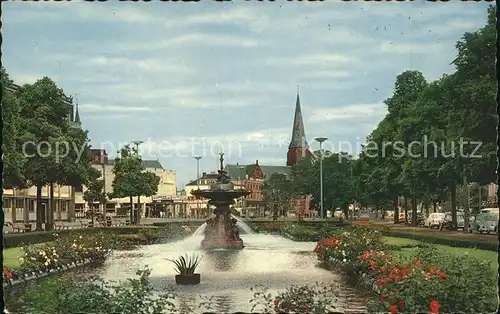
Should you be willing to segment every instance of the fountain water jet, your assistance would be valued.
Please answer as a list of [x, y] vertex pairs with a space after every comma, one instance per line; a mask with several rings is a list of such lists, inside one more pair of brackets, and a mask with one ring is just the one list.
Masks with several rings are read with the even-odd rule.
[[[242, 234], [254, 234], [255, 232], [242, 220], [237, 217], [238, 216], [231, 215], [231, 217], [237, 220], [236, 225]], [[204, 235], [206, 229], [207, 223], [205, 222], [199, 227], [194, 231], [193, 236], [197, 236]]]
[[199, 190], [195, 190], [191, 192], [194, 196], [208, 198], [208, 204], [215, 206], [214, 212], [215, 216], [210, 218], [206, 221], [205, 232], [205, 236], [201, 243], [201, 247], [205, 250], [222, 248], [227, 249], [242, 249], [244, 245], [239, 233], [237, 225], [237, 219], [233, 218], [230, 212], [230, 205], [234, 204], [237, 198], [250, 194], [250, 191], [243, 189], [235, 189], [226, 171], [223, 170], [223, 152], [220, 155], [220, 166], [219, 175], [216, 182], [211, 185], [209, 189]]

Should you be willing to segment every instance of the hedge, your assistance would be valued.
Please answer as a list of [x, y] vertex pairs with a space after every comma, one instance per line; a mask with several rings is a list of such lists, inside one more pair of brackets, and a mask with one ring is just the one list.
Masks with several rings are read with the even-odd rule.
[[437, 233], [415, 233], [406, 231], [392, 230], [383, 232], [385, 236], [404, 238], [417, 240], [433, 244], [439, 244], [454, 247], [471, 248], [475, 248], [485, 250], [493, 251], [497, 252], [499, 245], [498, 239], [493, 236], [491, 240], [489, 239], [483, 239], [471, 238], [469, 239], [457, 237], [450, 235], [445, 235]]
[[62, 235], [72, 233], [80, 233], [83, 235], [89, 233], [93, 233], [102, 231], [107, 232], [112, 232], [116, 234], [137, 234], [140, 230], [149, 229], [157, 229], [154, 227], [132, 226], [125, 226], [121, 227], [106, 227], [84, 228], [64, 230], [43, 231], [19, 233], [14, 233], [4, 234], [4, 248], [10, 248], [17, 247], [29, 244], [36, 244], [46, 242], [54, 241], [54, 234]]

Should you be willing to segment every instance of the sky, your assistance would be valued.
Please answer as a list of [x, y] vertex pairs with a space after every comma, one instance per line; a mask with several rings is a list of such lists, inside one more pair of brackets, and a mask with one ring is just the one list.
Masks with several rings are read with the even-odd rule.
[[456, 54], [455, 44], [466, 31], [475, 31], [486, 24], [487, 3], [454, 2], [436, 3], [418, 1], [397, 3], [343, 2], [333, 0], [313, 3], [278, 1], [273, 3], [252, 1], [181, 3], [158, 2], [138, 3], [110, 1], [103, 3], [3, 2], [3, 65], [16, 84], [32, 83], [44, 76], [50, 77], [77, 102], [83, 127], [88, 130], [93, 148], [104, 148], [112, 158], [120, 147], [135, 140], [145, 141], [139, 148], [144, 159], [158, 159], [164, 168], [176, 170], [178, 188], [196, 178], [196, 156], [201, 156], [200, 172], [216, 171], [218, 152], [224, 151], [226, 163], [285, 165], [287, 149], [291, 136], [296, 95], [299, 88], [307, 140], [313, 150], [318, 148], [315, 137], [326, 136], [325, 148], [335, 151], [343, 150], [357, 156], [363, 142], [387, 112], [383, 100], [391, 96], [396, 75], [406, 70], [420, 70], [430, 82], [453, 70], [451, 63]]

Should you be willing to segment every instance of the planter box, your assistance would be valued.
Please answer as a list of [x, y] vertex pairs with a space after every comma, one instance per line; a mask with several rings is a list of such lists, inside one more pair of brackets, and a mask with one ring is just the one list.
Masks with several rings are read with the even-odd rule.
[[201, 280], [200, 274], [195, 274], [191, 275], [176, 275], [175, 278], [176, 284], [185, 285], [195, 285], [200, 283], [200, 278]]

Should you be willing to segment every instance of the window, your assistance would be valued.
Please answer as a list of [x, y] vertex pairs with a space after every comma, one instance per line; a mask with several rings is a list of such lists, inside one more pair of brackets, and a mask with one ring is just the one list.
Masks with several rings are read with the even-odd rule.
[[3, 208], [11, 208], [11, 199], [8, 198], [4, 198], [3, 201]]
[[83, 185], [78, 185], [80, 186], [76, 186], [75, 185], [74, 190], [76, 193], [80, 193], [83, 192]]

